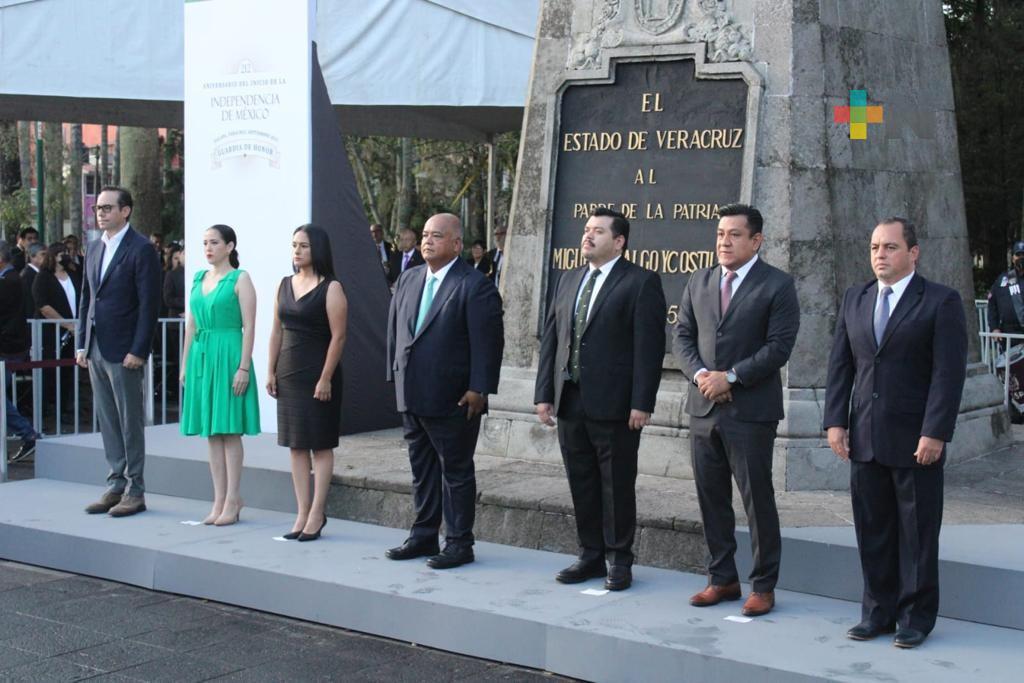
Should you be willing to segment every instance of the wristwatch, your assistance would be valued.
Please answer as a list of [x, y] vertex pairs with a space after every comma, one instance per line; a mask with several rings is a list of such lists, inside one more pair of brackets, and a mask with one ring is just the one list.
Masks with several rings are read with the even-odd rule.
[[736, 384], [738, 380], [737, 376], [734, 369], [730, 369], [726, 372], [726, 376], [727, 382], [731, 385]]

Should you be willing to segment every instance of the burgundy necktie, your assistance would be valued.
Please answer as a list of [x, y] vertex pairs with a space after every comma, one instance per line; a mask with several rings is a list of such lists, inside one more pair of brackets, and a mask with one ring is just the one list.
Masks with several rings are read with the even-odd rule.
[[735, 272], [731, 271], [727, 271], [720, 293], [721, 310], [723, 318], [730, 304], [732, 293], [732, 283], [737, 276]]

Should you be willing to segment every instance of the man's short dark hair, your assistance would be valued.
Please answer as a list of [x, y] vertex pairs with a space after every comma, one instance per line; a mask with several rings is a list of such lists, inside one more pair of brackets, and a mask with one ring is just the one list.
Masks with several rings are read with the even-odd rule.
[[27, 226], [29, 227], [24, 227], [18, 231], [18, 239], [23, 239], [29, 235], [34, 234], [38, 237], [38, 231], [35, 227]]
[[918, 245], [918, 240], [916, 234], [916, 227], [912, 222], [905, 218], [897, 216], [891, 216], [880, 221], [878, 225], [896, 223], [901, 225], [903, 237], [908, 249]]
[[723, 206], [719, 208], [719, 216], [723, 218], [729, 216], [744, 216], [750, 229], [751, 237], [763, 231], [763, 216], [757, 209], [749, 205], [743, 204], [735, 203]]
[[624, 236], [623, 250], [625, 251], [628, 247], [628, 243], [630, 230], [630, 224], [623, 214], [605, 207], [598, 207], [592, 212], [591, 217], [599, 217], [606, 216], [612, 218], [611, 228], [613, 237]]
[[118, 204], [119, 208], [127, 207], [133, 209], [133, 199], [131, 193], [125, 188], [119, 186], [110, 185], [100, 188], [100, 194], [108, 191], [118, 193]]

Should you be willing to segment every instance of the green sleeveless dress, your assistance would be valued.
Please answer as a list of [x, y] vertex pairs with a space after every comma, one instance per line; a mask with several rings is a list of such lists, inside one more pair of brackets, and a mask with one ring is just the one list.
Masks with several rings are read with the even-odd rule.
[[232, 387], [235, 374], [241, 362], [243, 336], [240, 304], [234, 289], [240, 270], [236, 269], [223, 277], [209, 294], [203, 295], [202, 282], [206, 271], [198, 272], [194, 279], [189, 303], [191, 313], [195, 320], [196, 330], [187, 358], [180, 430], [183, 435], [255, 435], [260, 433], [260, 426], [257, 383], [254, 371], [250, 368], [249, 383], [243, 396], [235, 396]]

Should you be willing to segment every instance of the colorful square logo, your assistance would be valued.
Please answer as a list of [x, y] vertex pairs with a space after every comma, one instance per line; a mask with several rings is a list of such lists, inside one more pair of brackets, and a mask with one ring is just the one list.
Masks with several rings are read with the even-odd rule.
[[849, 125], [849, 139], [854, 140], [867, 140], [868, 124], [879, 124], [883, 122], [883, 107], [876, 105], [868, 106], [867, 101], [867, 90], [850, 90], [849, 106], [834, 106], [834, 123]]

